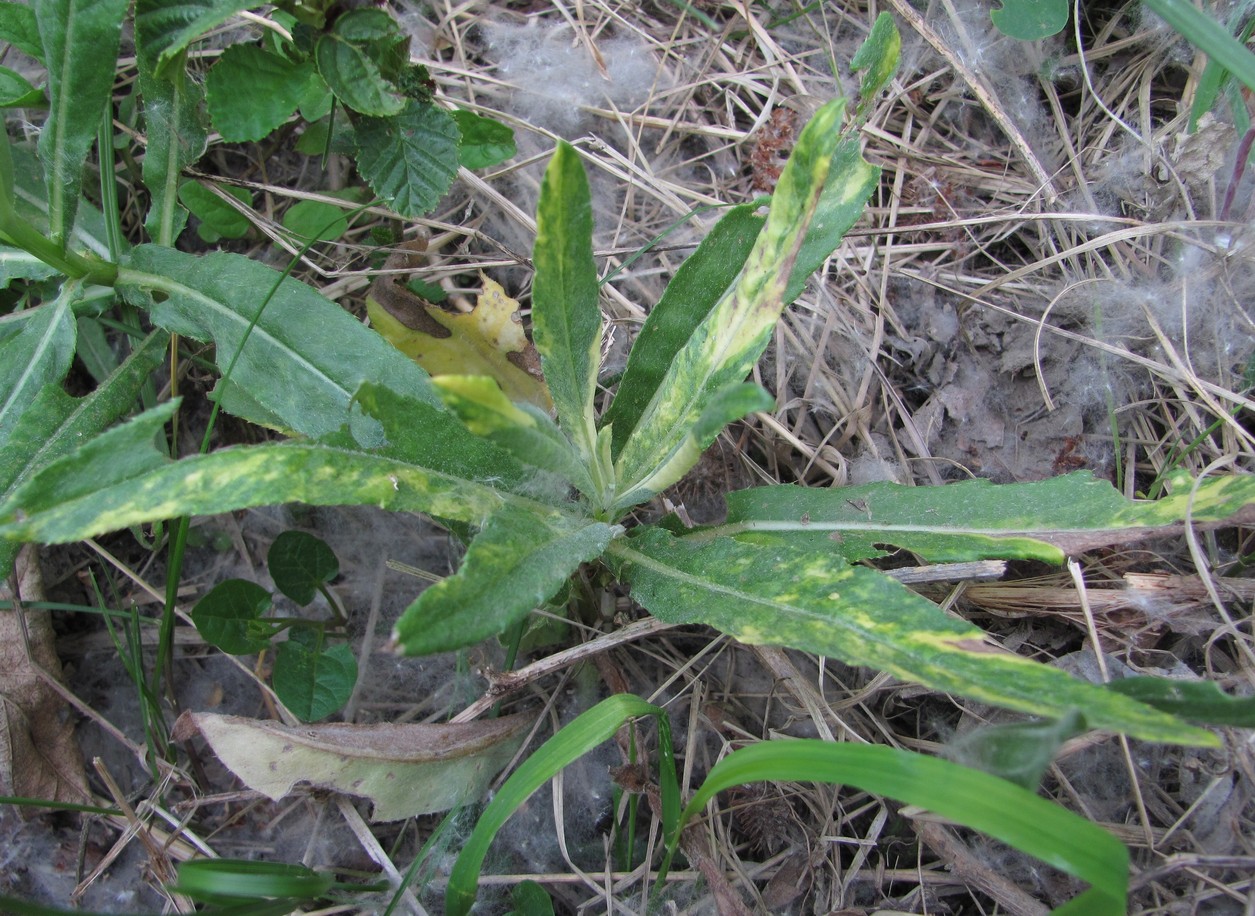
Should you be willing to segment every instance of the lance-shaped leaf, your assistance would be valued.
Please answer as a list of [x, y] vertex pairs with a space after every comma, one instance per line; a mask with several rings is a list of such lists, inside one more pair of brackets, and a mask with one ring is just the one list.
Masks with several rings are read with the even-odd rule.
[[885, 671], [898, 678], [983, 702], [1036, 715], [1057, 717], [1081, 708], [1090, 726], [1118, 731], [1146, 740], [1214, 746], [1215, 737], [1174, 717], [1075, 679], [1064, 672], [993, 647], [979, 628], [946, 615], [937, 606], [874, 569], [849, 564], [839, 557], [783, 545], [762, 546], [725, 538], [694, 541], [656, 528], [637, 538], [613, 543], [608, 550], [621, 575], [631, 583], [633, 597], [658, 618], [676, 624], [706, 624], [748, 644], [782, 645]]
[[391, 821], [449, 809], [481, 798], [495, 775], [510, 761], [527, 734], [532, 720], [522, 714], [466, 724], [333, 724], [292, 726], [231, 716], [187, 712], [175, 724], [174, 735], [183, 741], [200, 732], [220, 759], [248, 786], [277, 801], [302, 784], [372, 800], [374, 821]]
[[790, 275], [825, 186], [839, 138], [838, 130], [845, 103], [838, 100], [825, 105], [808, 123], [782, 173], [766, 224], [749, 256], [740, 279], [708, 313], [668, 367], [667, 372], [614, 465], [619, 495], [616, 506], [621, 508], [640, 502], [679, 479], [688, 468], [674, 457], [689, 445], [687, 441], [712, 400], [731, 385], [742, 382], [760, 355], [783, 308]]
[[445, 375], [433, 378], [433, 382], [447, 405], [455, 412], [475, 435], [486, 437], [529, 465], [557, 474], [591, 499], [595, 494], [595, 486], [589, 471], [571, 443], [546, 412], [530, 404], [517, 405], [507, 398], [495, 379], [485, 376]]
[[1146, 537], [1189, 519], [1210, 525], [1240, 514], [1245, 518], [1255, 513], [1255, 477], [1242, 475], [1207, 478], [1192, 494], [1193, 482], [1184, 471], [1170, 477], [1172, 496], [1153, 502], [1132, 502], [1086, 471], [1037, 482], [999, 485], [980, 479], [934, 487], [909, 487], [887, 482], [837, 489], [813, 489], [787, 485], [750, 489], [728, 494], [728, 522], [716, 532], [764, 543], [784, 542], [835, 552], [852, 561], [886, 554], [886, 547], [906, 549], [932, 562], [962, 562], [981, 559], [1035, 559], [1059, 564], [1067, 554]]
[[473, 435], [451, 413], [383, 389], [364, 387], [360, 402], [382, 420], [391, 441], [373, 452], [359, 448], [347, 433], [328, 438], [328, 443], [292, 442], [223, 450], [173, 462], [153, 445], [175, 409], [175, 402], [160, 406], [100, 436], [72, 454], [55, 461], [16, 490], [0, 508], [0, 537], [13, 541], [67, 542], [146, 522], [186, 515], [215, 514], [249, 507], [295, 502], [317, 505], [373, 505], [398, 511], [417, 511], [478, 525], [508, 502], [548, 512], [531, 497], [541, 487], [534, 470], [516, 461], [509, 453]]
[[40, 132], [39, 155], [45, 167], [49, 206], [50, 238], [58, 244], [66, 243], [81, 192], [84, 163], [97, 134], [103, 109], [110, 98], [127, 0], [39, 0], [34, 5], [48, 73], [49, 114]]
[[[291, 280], [249, 258], [220, 251], [202, 258], [156, 246], [140, 246], [133, 251], [119, 274], [119, 287], [129, 300], [148, 309], [155, 324], [188, 337], [216, 343], [216, 359], [222, 372], [231, 366], [231, 377], [214, 391], [225, 409], [257, 424], [316, 438], [336, 430], [347, 420], [351, 399], [363, 381], [384, 379], [393, 390], [433, 405], [440, 403], [424, 372], [382, 339], [305, 284]], [[378, 424], [354, 413], [353, 432], [368, 443], [378, 442]]]
[[30, 279], [39, 280], [46, 279], [56, 274], [56, 270], [26, 251], [8, 246], [0, 245], [0, 289], [7, 289], [14, 279]]
[[0, 318], [0, 346], [5, 354], [0, 364], [0, 448], [6, 444], [20, 419], [46, 386], [59, 384], [66, 374], [74, 353], [76, 329], [71, 303], [82, 290], [77, 282], [67, 282], [56, 300], [30, 310]]
[[161, 0], [137, 0], [136, 33], [139, 88], [143, 101], [146, 141], [146, 151], [143, 163], [144, 184], [151, 194], [151, 204], [145, 220], [145, 228], [152, 240], [162, 245], [171, 246], [186, 224], [186, 211], [180, 204], [178, 196], [183, 170], [197, 161], [207, 147], [208, 129], [203, 107], [204, 89], [187, 72], [186, 59], [181, 50], [171, 56], [173, 46], [186, 44], [191, 38], [171, 33], [172, 18], [155, 8], [166, 6]]
[[860, 86], [860, 112], [890, 80], [898, 67], [901, 44], [901, 37], [890, 13], [884, 12], [878, 16], [867, 38], [850, 61], [850, 67], [853, 72], [865, 71]]
[[397, 622], [392, 638], [406, 654], [427, 654], [466, 647], [501, 632], [552, 597], [580, 565], [599, 556], [621, 528], [587, 519], [571, 518], [555, 512], [544, 514], [508, 506], [493, 516], [473, 540], [457, 573], [426, 589]]
[[153, 60], [156, 76], [163, 76], [166, 67], [195, 40], [210, 30], [224, 23], [238, 12], [257, 5], [249, 0], [137, 0], [135, 18], [136, 29]]
[[592, 210], [588, 181], [578, 154], [566, 143], [560, 142], [545, 173], [537, 213], [537, 239], [534, 247], [533, 318], [535, 342], [561, 427], [578, 447], [585, 461], [591, 463], [596, 455], [596, 432], [594, 426], [594, 403], [602, 333], [602, 318], [598, 302], [598, 282], [592, 250]]

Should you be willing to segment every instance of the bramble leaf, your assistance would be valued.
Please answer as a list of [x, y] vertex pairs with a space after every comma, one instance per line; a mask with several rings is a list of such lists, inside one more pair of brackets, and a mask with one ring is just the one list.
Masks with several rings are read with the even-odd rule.
[[516, 149], [513, 131], [506, 125], [494, 119], [481, 116], [467, 110], [454, 110], [452, 114], [461, 134], [460, 153], [460, 164], [470, 170], [486, 168], [500, 163], [514, 156]]
[[206, 75], [205, 82], [208, 110], [215, 129], [229, 142], [257, 141], [268, 135], [292, 116], [308, 90], [313, 68], [308, 61], [295, 62], [253, 44], [238, 44], [228, 47]]
[[[181, 185], [178, 192], [179, 201], [194, 215], [199, 219], [198, 233], [203, 240], [211, 244], [222, 238], [235, 239], [245, 237], [251, 225], [249, 219], [200, 182], [189, 179]], [[221, 190], [248, 206], [253, 206], [252, 193], [247, 189], [228, 185], [220, 185]]]
[[417, 217], [434, 208], [451, 185], [458, 167], [459, 132], [451, 114], [428, 103], [410, 99], [400, 114], [393, 117], [363, 117], [356, 123], [357, 161], [359, 170], [372, 189], [402, 216]]

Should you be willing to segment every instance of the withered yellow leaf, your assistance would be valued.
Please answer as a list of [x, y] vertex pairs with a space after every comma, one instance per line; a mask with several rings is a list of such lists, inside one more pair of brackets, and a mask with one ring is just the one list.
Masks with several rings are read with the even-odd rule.
[[277, 722], [208, 713], [183, 712], [173, 730], [181, 741], [199, 732], [222, 762], [252, 789], [278, 801], [300, 784], [366, 798], [373, 802], [373, 821], [388, 821], [445, 810], [481, 798], [493, 778], [512, 759], [533, 720], [521, 714], [465, 724], [326, 724], [287, 726]]
[[451, 311], [423, 300], [390, 275], [374, 281], [367, 298], [368, 314], [375, 329], [391, 343], [419, 363], [431, 375], [478, 375], [494, 377], [510, 401], [530, 403], [549, 411], [553, 406], [541, 372], [538, 353], [523, 331], [517, 302], [506, 295], [499, 283], [485, 277], [483, 289], [473, 310], [463, 313]]

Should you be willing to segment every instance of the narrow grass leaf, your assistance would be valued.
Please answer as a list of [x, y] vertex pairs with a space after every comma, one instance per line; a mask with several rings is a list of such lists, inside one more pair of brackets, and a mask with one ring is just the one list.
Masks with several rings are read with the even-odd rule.
[[[134, 248], [119, 275], [119, 289], [132, 303], [148, 309], [155, 324], [196, 340], [215, 342], [217, 362], [224, 369], [234, 361], [233, 377], [214, 391], [225, 409], [255, 423], [316, 438], [334, 431], [349, 420], [349, 405], [359, 386], [366, 380], [385, 379], [394, 390], [430, 404], [440, 403], [424, 372], [374, 333], [303, 283], [286, 278], [253, 259], [225, 252], [199, 257], [156, 246]], [[354, 430], [369, 442], [378, 440], [378, 424], [357, 414], [353, 420]]]
[[1117, 839], [1093, 823], [1010, 782], [944, 760], [878, 745], [861, 745], [801, 739], [760, 742], [733, 752], [714, 766], [681, 815], [682, 824], [698, 812], [721, 790], [754, 782], [822, 782], [853, 787], [921, 807], [1000, 840], [1092, 885], [1090, 889], [1070, 903], [1074, 911], [1101, 916], [1122, 916], [1126, 911], [1128, 880], [1128, 851]]
[[571, 519], [556, 513], [546, 515], [507, 506], [490, 518], [471, 543], [457, 573], [427, 588], [397, 621], [392, 638], [407, 655], [428, 654], [467, 647], [503, 631], [552, 598], [581, 564], [598, 557], [621, 528], [587, 519]]
[[316, 872], [304, 865], [246, 860], [216, 859], [194, 859], [177, 866], [177, 883], [171, 890], [206, 902], [219, 902], [232, 898], [257, 898], [274, 897], [312, 899], [323, 895], [333, 884], [332, 874]]
[[5, 358], [0, 363], [0, 447], [6, 445], [23, 416], [46, 386], [59, 384], [66, 374], [74, 355], [76, 328], [71, 303], [82, 290], [77, 282], [67, 282], [56, 299], [35, 308], [0, 318], [0, 342]]
[[[632, 694], [617, 694], [604, 700], [571, 721], [522, 762], [501, 787], [483, 811], [450, 874], [446, 890], [445, 911], [450, 916], [465, 916], [474, 904], [481, 866], [493, 839], [512, 814], [546, 782], [572, 762], [610, 738], [629, 719], [650, 715], [658, 719], [660, 725], [666, 721], [665, 711]], [[669, 745], [669, 735], [659, 743]]]
[[[781, 176], [766, 223], [749, 255], [739, 280], [708, 313], [672, 361], [614, 464], [619, 495], [616, 505], [621, 508], [643, 501], [673, 482], [687, 469], [676, 459], [712, 398], [730, 385], [742, 382], [760, 355], [784, 306], [788, 280], [826, 184], [838, 140], [844, 102], [839, 100], [822, 107], [805, 127]], [[665, 475], [657, 474], [659, 467], [668, 469]]]
[[1249, 89], [1255, 92], [1255, 55], [1224, 28], [1218, 21], [1186, 0], [1144, 0], [1146, 6], [1161, 17], [1192, 44], [1222, 66]]
[[749, 489], [728, 494], [728, 522], [716, 532], [766, 544], [805, 545], [840, 554], [850, 561], [884, 555], [892, 548], [906, 549], [931, 562], [961, 562], [982, 559], [1033, 559], [1060, 564], [1066, 555], [1140, 538], [1190, 519], [1196, 523], [1217, 523], [1238, 515], [1237, 522], [1252, 513], [1247, 507], [1255, 504], [1255, 477], [1235, 475], [1205, 479], [1193, 496], [1191, 478], [1181, 471], [1171, 477], [1172, 496], [1153, 502], [1129, 501], [1110, 485], [1085, 471], [1031, 483], [999, 485], [980, 479], [933, 487], [911, 487], [888, 483], [822, 490], [788, 485]]
[[81, 193], [84, 164], [95, 139], [102, 112], [110, 98], [127, 0], [38, 0], [33, 4], [48, 70], [49, 113], [40, 132], [39, 154], [45, 168], [49, 208], [50, 237], [56, 244], [66, 244]]
[[982, 630], [944, 613], [940, 608], [877, 570], [849, 564], [841, 557], [781, 544], [762, 546], [725, 538], [679, 538], [660, 528], [609, 546], [609, 555], [621, 576], [631, 584], [633, 598], [658, 618], [673, 624], [705, 624], [748, 644], [782, 645], [885, 671], [898, 678], [978, 701], [1041, 716], [1062, 717], [1072, 708], [1083, 709], [1090, 726], [1120, 731], [1147, 740], [1211, 746], [1216, 740], [1210, 733], [1192, 727], [1177, 718], [1076, 679], [1059, 670], [1001, 650], [986, 641]]
[[603, 322], [598, 302], [599, 290], [592, 248], [592, 210], [588, 182], [580, 157], [570, 145], [560, 141], [546, 171], [537, 210], [537, 236], [534, 250], [533, 313], [534, 340], [541, 357], [543, 371], [564, 432], [576, 443], [585, 461], [591, 463], [595, 456], [594, 404]]
[[1255, 728], [1255, 697], [1236, 697], [1225, 694], [1214, 681], [1194, 681], [1146, 676], [1118, 679], [1105, 686], [1108, 690], [1124, 695], [1192, 722], [1210, 726], [1226, 726], [1244, 728]]

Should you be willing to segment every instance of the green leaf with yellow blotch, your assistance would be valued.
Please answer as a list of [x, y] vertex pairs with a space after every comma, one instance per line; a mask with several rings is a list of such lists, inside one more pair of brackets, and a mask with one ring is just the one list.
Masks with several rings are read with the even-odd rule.
[[748, 257], [740, 277], [707, 314], [671, 362], [664, 377], [616, 460], [617, 508], [625, 508], [645, 500], [679, 479], [696, 461], [691, 444], [692, 431], [713, 399], [730, 386], [743, 381], [761, 354], [784, 307], [789, 278], [818, 207], [839, 142], [844, 100], [832, 101], [820, 109], [803, 130], [779, 180], [766, 223]]
[[[433, 375], [482, 375], [494, 378], [511, 401], [530, 403], [547, 410], [552, 406], [540, 369], [539, 357], [523, 330], [517, 302], [507, 296], [500, 285], [486, 277], [475, 307], [468, 313], [451, 311], [428, 302], [405, 287], [395, 275], [383, 275], [371, 285], [366, 305], [372, 325], [383, 337]], [[388, 267], [400, 266], [400, 262], [389, 258]]]
[[609, 546], [608, 557], [620, 575], [632, 585], [632, 596], [656, 617], [673, 624], [705, 624], [748, 644], [786, 646], [885, 671], [899, 678], [970, 699], [1035, 715], [1059, 717], [1074, 708], [1083, 710], [1089, 726], [1120, 731], [1141, 739], [1205, 746], [1216, 746], [1216, 737], [1173, 716], [1079, 680], [1059, 670], [997, 648], [978, 627], [945, 614], [939, 607], [877, 570], [848, 563], [839, 556], [783, 544], [759, 545], [728, 538], [677, 537], [658, 527]]
[[178, 402], [165, 403], [100, 436], [31, 477], [0, 506], [0, 537], [14, 541], [68, 542], [143, 523], [186, 515], [209, 515], [250, 507], [296, 502], [314, 505], [372, 505], [397, 511], [418, 511], [477, 525], [510, 502], [540, 513], [552, 512], [546, 502], [560, 500], [565, 491], [494, 444], [471, 434], [453, 413], [381, 387], [363, 385], [356, 400], [382, 426], [388, 444], [376, 449], [364, 449], [344, 430], [320, 442], [296, 441], [217, 451], [175, 462], [155, 447]]
[[1140, 539], [1190, 519], [1196, 525], [1255, 516], [1255, 476], [1234, 475], [1204, 479], [1195, 490], [1189, 475], [1181, 471], [1171, 477], [1171, 496], [1152, 502], [1130, 502], [1110, 485], [1085, 471], [1032, 483], [997, 485], [981, 479], [933, 487], [910, 487], [885, 482], [846, 488], [816, 489], [787, 485], [750, 489], [729, 494], [727, 523], [715, 532], [768, 545], [780, 543], [837, 553], [851, 561], [884, 555], [894, 548], [907, 550], [930, 562], [960, 562], [982, 559], [1033, 559], [1054, 563], [1092, 548]]
[[582, 563], [598, 558], [622, 528], [585, 518], [572, 518], [556, 512], [544, 515], [507, 506], [490, 518], [470, 545], [458, 572], [429, 587], [403, 614], [395, 626], [393, 639], [406, 654], [427, 654], [467, 647], [503, 631], [552, 597]]
[[537, 236], [533, 254], [535, 269], [532, 315], [536, 345], [562, 429], [576, 445], [584, 461], [592, 466], [597, 455], [594, 405], [603, 323], [598, 301], [599, 289], [591, 242], [593, 223], [589, 183], [578, 154], [570, 145], [560, 141], [546, 171], [537, 210]]

